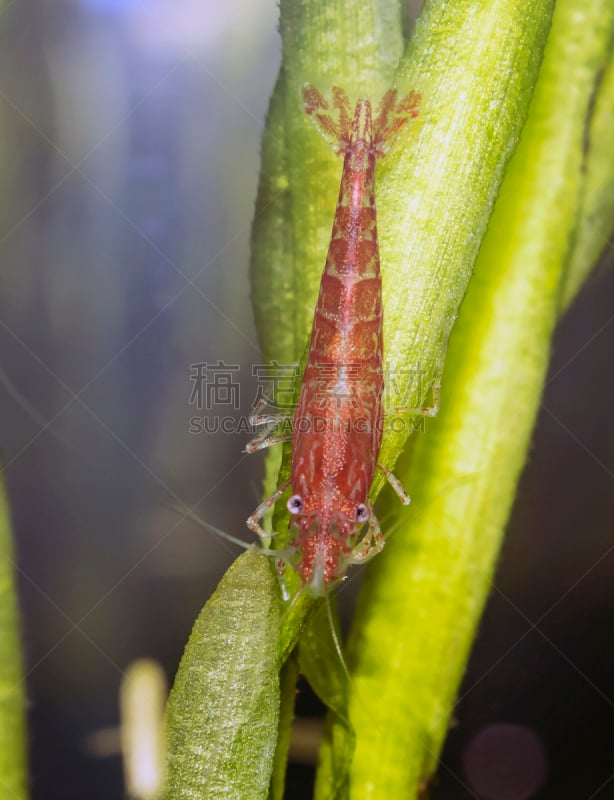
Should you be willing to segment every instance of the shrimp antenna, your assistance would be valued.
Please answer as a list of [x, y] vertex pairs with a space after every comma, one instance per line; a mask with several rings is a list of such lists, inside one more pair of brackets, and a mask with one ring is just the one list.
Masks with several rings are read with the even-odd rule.
[[62, 410], [47, 420], [30, 402], [29, 402], [9, 376], [5, 369], [0, 366], [0, 384], [6, 391], [9, 396], [17, 405], [32, 421], [38, 425], [40, 429], [36, 434], [34, 438], [38, 438], [41, 434], [46, 433], [52, 437], [58, 443], [74, 456], [87, 463], [83, 453], [70, 442], [67, 438], [53, 428], [54, 421], [62, 414]]
[[329, 590], [327, 585], [325, 589], [325, 601], [328, 619], [332, 636], [336, 651], [343, 669], [348, 679], [351, 680], [351, 678], [349, 670], [343, 654], [342, 647], [335, 627]]
[[280, 550], [272, 550], [259, 547], [256, 542], [251, 544], [233, 536], [208, 522], [202, 519], [191, 510], [178, 504], [174, 504], [170, 507], [178, 513], [182, 515], [184, 519], [189, 519], [216, 536], [237, 545], [246, 550], [255, 549], [263, 555], [272, 556], [276, 558], [282, 558], [284, 551]]
[[[299, 599], [302, 595], [305, 589], [305, 585], [302, 585], [295, 594], [292, 598], [284, 612], [284, 620], [287, 618]], [[287, 596], [287, 590], [286, 593]]]
[[[324, 597], [331, 634], [335, 648], [336, 653], [338, 657], [344, 672], [348, 679], [351, 680], [350, 672], [344, 657], [342, 647], [335, 627], [330, 596], [330, 592], [326, 586]], [[306, 589], [306, 584], [304, 584], [296, 592], [284, 612], [284, 619], [286, 619]]]

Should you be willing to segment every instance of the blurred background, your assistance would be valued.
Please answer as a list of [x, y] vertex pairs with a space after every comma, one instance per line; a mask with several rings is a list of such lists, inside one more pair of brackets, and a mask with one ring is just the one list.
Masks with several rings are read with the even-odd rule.
[[[234, 421], [248, 411], [261, 385], [251, 369], [262, 363], [249, 304], [248, 257], [264, 115], [280, 60], [276, 2], [131, 0], [6, 0], [0, 7], [0, 153], [4, 188], [0, 201], [0, 442], [15, 528], [29, 704], [30, 762], [33, 800], [107, 800], [124, 796], [120, 762], [114, 743], [120, 674], [134, 658], [145, 655], [160, 660], [171, 682], [193, 621], [238, 550], [181, 518], [172, 506], [185, 501], [203, 518], [250, 541], [244, 522], [259, 500], [262, 458], [242, 454], [249, 435], [194, 426], [211, 410]], [[614, 346], [614, 272], [606, 268], [612, 249], [604, 240], [605, 259], [560, 327], [542, 413], [492, 593], [470, 664], [433, 796], [485, 800], [614, 798], [614, 649], [611, 636], [614, 587], [612, 414], [614, 381], [610, 355]], [[310, 798], [313, 768], [298, 762], [290, 769], [288, 798]], [[306, 721], [322, 712], [304, 685], [298, 699], [298, 712]]]

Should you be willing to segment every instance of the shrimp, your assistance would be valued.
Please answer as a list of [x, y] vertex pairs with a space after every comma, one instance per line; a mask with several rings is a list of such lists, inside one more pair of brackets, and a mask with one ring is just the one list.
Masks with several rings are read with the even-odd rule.
[[[297, 571], [304, 586], [315, 596], [326, 595], [330, 586], [344, 579], [349, 565], [366, 561], [381, 550], [385, 542], [368, 494], [377, 467], [383, 428], [383, 313], [375, 202], [375, 163], [409, 119], [417, 116], [421, 95], [412, 91], [398, 103], [396, 89], [386, 92], [374, 120], [370, 100], [360, 99], [352, 112], [346, 93], [336, 86], [332, 91], [332, 109], [317, 89], [308, 85], [303, 88], [305, 111], [324, 137], [344, 161], [331, 239], [316, 306], [305, 371], [293, 423], [291, 478], [257, 508], [247, 521], [248, 527], [261, 536], [267, 535], [259, 524], [263, 516], [291, 485], [292, 495], [287, 502], [291, 533], [287, 550], [279, 555]], [[410, 499], [395, 476], [380, 464], [380, 468], [405, 505]], [[282, 440], [263, 433], [248, 448], [249, 452]], [[274, 417], [258, 417], [260, 423], [274, 424]]]

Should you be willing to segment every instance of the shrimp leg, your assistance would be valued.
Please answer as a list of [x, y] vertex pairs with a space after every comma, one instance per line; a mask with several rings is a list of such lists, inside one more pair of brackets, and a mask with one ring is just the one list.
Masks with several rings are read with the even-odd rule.
[[354, 564], [361, 564], [365, 563], [380, 552], [383, 548], [385, 544], [385, 539], [382, 533], [380, 525], [375, 513], [371, 510], [369, 521], [369, 527], [367, 533], [355, 550], [349, 563]]
[[257, 534], [260, 538], [269, 538], [271, 534], [267, 532], [261, 527], [260, 522], [269, 509], [271, 509], [286, 490], [290, 484], [290, 480], [287, 480], [279, 486], [277, 490], [261, 503], [249, 517], [246, 522], [248, 528]]
[[277, 444], [286, 442], [292, 439], [292, 433], [282, 434], [273, 434], [276, 424], [268, 427], [249, 442], [245, 448], [245, 452], [250, 454]]
[[385, 476], [388, 482], [404, 505], [410, 505], [411, 500], [399, 479], [388, 469], [382, 465], [378, 464], [378, 468]]
[[245, 452], [250, 454], [269, 447], [275, 444], [291, 441], [292, 435], [291, 431], [284, 433], [274, 433], [277, 427], [283, 423], [291, 423], [293, 417], [293, 413], [283, 414], [262, 414], [261, 412], [267, 405], [266, 401], [261, 400], [249, 417], [249, 424], [255, 427], [265, 426], [264, 430], [260, 431], [245, 447]]

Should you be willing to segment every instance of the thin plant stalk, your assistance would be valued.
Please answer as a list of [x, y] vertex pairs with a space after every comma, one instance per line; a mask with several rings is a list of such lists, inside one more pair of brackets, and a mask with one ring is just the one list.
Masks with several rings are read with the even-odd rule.
[[0, 786], [2, 797], [12, 800], [26, 800], [25, 705], [25, 690], [19, 629], [19, 619], [16, 589], [11, 526], [9, 510], [4, 490], [0, 488]]

